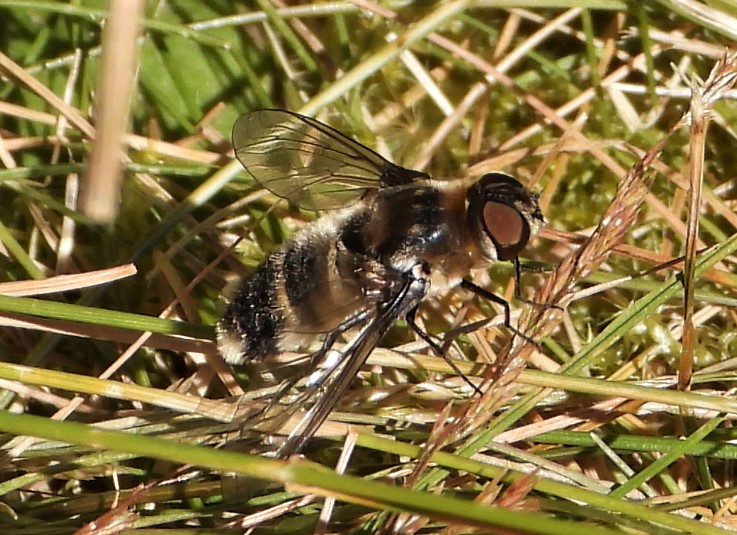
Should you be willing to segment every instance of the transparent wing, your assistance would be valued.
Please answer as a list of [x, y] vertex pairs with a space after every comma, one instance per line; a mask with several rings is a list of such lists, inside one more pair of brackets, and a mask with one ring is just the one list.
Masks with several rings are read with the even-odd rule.
[[303, 208], [311, 210], [325, 210], [337, 208], [358, 200], [368, 191], [383, 187], [409, 183], [419, 178], [428, 178], [426, 174], [396, 166], [375, 152], [336, 130], [312, 118], [288, 111], [270, 109], [255, 111], [242, 116], [234, 123], [232, 138], [237, 158], [249, 173], [265, 188]]
[[396, 311], [390, 310], [377, 317], [361, 331], [357, 338], [350, 343], [339, 364], [337, 374], [324, 384], [314, 385], [313, 391], [322, 390], [323, 394], [319, 397], [290, 434], [285, 442], [278, 450], [277, 457], [286, 458], [296, 453], [312, 438], [328, 417], [338, 403], [369, 356], [387, 330], [400, 316]]
[[396, 296], [378, 311], [375, 317], [363, 328], [355, 339], [350, 342], [338, 364], [339, 370], [326, 384], [318, 386], [324, 393], [313, 405], [276, 454], [279, 458], [285, 458], [299, 451], [312, 437], [322, 425], [348, 388], [356, 375], [383, 336], [396, 320], [404, 316], [419, 305], [427, 291], [427, 280], [413, 276], [406, 279], [402, 287]]
[[419, 305], [427, 290], [426, 281], [412, 277], [404, 281], [397, 294], [388, 302], [375, 309], [367, 308], [348, 320], [345, 326], [349, 328], [358, 327], [358, 332], [339, 350], [333, 347], [333, 340], [323, 345], [321, 350], [311, 355], [301, 371], [299, 377], [293, 377], [280, 387], [277, 393], [271, 396], [265, 410], [262, 405], [249, 413], [254, 418], [243, 427], [262, 435], [282, 434], [287, 428], [289, 432], [286, 440], [274, 454], [279, 458], [286, 458], [300, 451], [321, 427], [347, 390], [358, 372], [386, 332], [397, 320]]

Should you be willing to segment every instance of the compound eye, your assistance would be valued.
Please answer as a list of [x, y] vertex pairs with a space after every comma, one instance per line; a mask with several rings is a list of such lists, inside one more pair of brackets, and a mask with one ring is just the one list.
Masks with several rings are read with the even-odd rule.
[[483, 218], [484, 228], [496, 247], [498, 259], [503, 261], [512, 260], [517, 257], [527, 244], [530, 236], [529, 226], [524, 218], [517, 209], [505, 204], [490, 201], [486, 203], [483, 209]]

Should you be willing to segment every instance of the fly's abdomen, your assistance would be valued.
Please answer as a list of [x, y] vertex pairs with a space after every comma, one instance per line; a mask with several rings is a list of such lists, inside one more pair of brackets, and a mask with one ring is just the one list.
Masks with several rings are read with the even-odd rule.
[[354, 256], [340, 248], [336, 233], [308, 232], [298, 236], [284, 251], [283, 266], [283, 292], [280, 297], [286, 312], [282, 335], [279, 346], [283, 350], [293, 350], [299, 347], [304, 349], [309, 344], [342, 325], [358, 311], [365, 307], [365, 300], [358, 284], [355, 272], [348, 272], [341, 267], [345, 265], [346, 256]]
[[356, 261], [356, 255], [340, 245], [337, 227], [328, 218], [308, 226], [273, 254], [247, 279], [243, 282], [231, 301], [217, 327], [218, 346], [227, 363], [239, 364], [249, 360], [259, 360], [278, 352], [304, 350], [369, 306], [360, 285], [362, 263]]
[[240, 364], [248, 360], [259, 360], [275, 352], [277, 337], [283, 328], [284, 320], [283, 308], [278, 297], [281, 277], [279, 267], [283, 261], [281, 251], [276, 251], [249, 278], [243, 281], [227, 307], [225, 312], [217, 327], [217, 339], [220, 352], [228, 363]]

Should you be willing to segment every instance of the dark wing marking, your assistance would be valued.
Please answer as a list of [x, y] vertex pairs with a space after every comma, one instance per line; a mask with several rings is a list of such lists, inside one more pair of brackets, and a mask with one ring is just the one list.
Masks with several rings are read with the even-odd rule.
[[429, 178], [426, 174], [402, 168], [388, 161], [377, 153], [338, 131], [312, 118], [284, 110], [267, 109], [248, 113], [238, 118], [233, 127], [232, 138], [236, 156], [245, 169], [265, 188], [305, 209], [314, 210], [326, 210], [344, 206], [361, 198], [366, 192], [384, 187], [406, 184], [418, 179]]

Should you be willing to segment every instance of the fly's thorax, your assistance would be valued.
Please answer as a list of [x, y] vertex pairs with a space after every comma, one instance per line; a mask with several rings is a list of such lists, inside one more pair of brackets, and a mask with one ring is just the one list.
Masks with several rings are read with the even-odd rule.
[[459, 181], [422, 180], [409, 185], [382, 189], [366, 203], [366, 211], [344, 227], [343, 243], [360, 258], [361, 265], [355, 271], [360, 280], [360, 285], [368, 299], [376, 303], [390, 299], [396, 294], [405, 279], [404, 275], [420, 263], [428, 265], [429, 295], [439, 294], [457, 285], [470, 268], [477, 264], [481, 256], [474, 245], [466, 224], [466, 192], [469, 182]]
[[468, 226], [474, 241], [483, 255], [489, 260], [499, 260], [506, 261], [516, 259], [531, 239], [536, 235], [543, 220], [538, 201], [538, 196], [530, 191], [515, 179], [502, 173], [489, 173], [469, 187], [467, 200], [468, 204], [467, 216]]
[[455, 184], [440, 181], [427, 180], [407, 186], [386, 189], [379, 192], [374, 201], [371, 217], [366, 227], [371, 254], [389, 266], [404, 273], [420, 260], [432, 264], [464, 247], [465, 235], [465, 193]]

